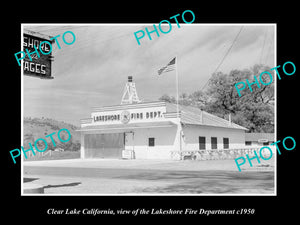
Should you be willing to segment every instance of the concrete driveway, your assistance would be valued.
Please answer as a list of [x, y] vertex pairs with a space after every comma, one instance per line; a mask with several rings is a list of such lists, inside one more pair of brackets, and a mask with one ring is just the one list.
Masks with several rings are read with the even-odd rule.
[[249, 194], [274, 194], [274, 168], [271, 162], [268, 166], [259, 164], [251, 168], [249, 166], [239, 173], [233, 160], [188, 161], [145, 160], [126, 160], [96, 159], [88, 160], [74, 159], [72, 160], [28, 161], [24, 162], [23, 177], [25, 182], [30, 182], [39, 184], [44, 186], [45, 194], [82, 195], [116, 195], [170, 195], [219, 194], [219, 195], [236, 194], [240, 195]]
[[[212, 170], [238, 171], [237, 167], [234, 160], [208, 160], [204, 161], [190, 160], [184, 160], [180, 161], [172, 160], [133, 160], [111, 159], [69, 159], [65, 160], [53, 160], [31, 161], [24, 161], [23, 164], [24, 167], [63, 167], [86, 168], [110, 168], [114, 169], [118, 168], [129, 169], [127, 168], [136, 169], [174, 170], [189, 171]], [[259, 164], [255, 161], [253, 161], [253, 167], [250, 167], [248, 163], [247, 163], [242, 166], [241, 165], [242, 171], [256, 171], [265, 170], [274, 171], [274, 160], [263, 161], [263, 162]]]

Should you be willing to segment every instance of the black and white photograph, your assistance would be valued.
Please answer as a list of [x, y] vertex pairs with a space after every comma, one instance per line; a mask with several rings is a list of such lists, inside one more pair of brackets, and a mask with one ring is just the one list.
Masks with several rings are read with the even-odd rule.
[[[64, 25], [22, 24], [24, 46], [32, 48], [30, 57], [35, 55], [33, 46], [48, 49], [49, 64], [28, 59], [29, 53], [23, 61], [23, 147], [26, 151], [22, 155], [23, 194], [65, 195], [276, 195], [275, 172], [276, 147], [271, 145], [275, 140], [275, 92], [276, 74], [269, 69], [276, 67], [276, 24], [180, 24], [164, 22], [158, 26], [145, 24], [82, 24]], [[264, 71], [271, 71], [255, 84], [253, 76]], [[44, 71], [51, 65], [51, 74], [36, 73], [40, 65], [45, 65]], [[248, 87], [243, 90], [236, 83], [244, 84], [249, 80]], [[36, 41], [37, 37], [48, 37], [48, 42]]]
[[4, 219], [22, 218], [22, 223], [80, 223], [112, 223], [116, 222], [131, 223], [136, 221], [162, 223], [164, 218], [168, 222], [188, 223], [239, 222], [271, 223], [283, 218], [293, 219], [297, 214], [298, 207], [293, 203], [297, 196], [298, 153], [296, 144], [298, 131], [297, 86], [297, 52], [296, 5], [289, 2], [274, 3], [250, 2], [198, 2], [192, 6], [185, 6], [179, 2], [169, 2], [165, 5], [152, 2], [115, 2], [111, 5], [106, 2], [40, 2], [9, 3], [3, 10], [9, 12], [2, 15], [2, 66], [4, 70], [2, 78], [2, 116], [3, 150], [2, 165], [3, 178], [1, 184], [3, 188]]

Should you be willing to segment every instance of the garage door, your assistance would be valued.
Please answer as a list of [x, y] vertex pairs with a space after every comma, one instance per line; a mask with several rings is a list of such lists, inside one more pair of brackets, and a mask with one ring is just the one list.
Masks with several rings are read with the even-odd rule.
[[122, 150], [124, 150], [124, 133], [111, 133], [107, 134], [85, 134], [84, 138], [85, 156], [87, 158], [121, 158], [122, 156]]

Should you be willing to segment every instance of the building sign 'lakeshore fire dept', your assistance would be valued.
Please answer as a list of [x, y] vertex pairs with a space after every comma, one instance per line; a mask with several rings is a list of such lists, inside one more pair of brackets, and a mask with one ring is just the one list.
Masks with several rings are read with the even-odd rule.
[[[44, 79], [53, 79], [52, 74], [52, 67], [51, 69], [53, 59], [51, 46], [47, 42], [53, 43], [55, 41], [50, 39], [52, 37], [31, 31], [25, 30], [23, 32], [23, 51], [25, 52], [27, 48], [29, 53], [32, 53], [30, 56], [31, 60], [27, 54], [23, 61], [23, 71], [24, 75], [32, 76], [37, 77]], [[36, 47], [37, 51], [41, 51], [46, 54], [41, 54], [37, 55], [37, 53], [34, 53]]]

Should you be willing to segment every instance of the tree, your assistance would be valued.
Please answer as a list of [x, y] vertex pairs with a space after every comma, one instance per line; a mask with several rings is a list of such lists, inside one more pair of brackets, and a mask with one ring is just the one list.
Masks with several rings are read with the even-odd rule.
[[208, 101], [208, 95], [202, 91], [197, 91], [193, 92], [193, 93], [189, 95], [189, 97], [191, 101], [191, 105], [198, 108], [203, 109], [201, 110], [205, 109], [206, 106]]
[[[179, 101], [178, 101], [180, 105], [194, 106], [198, 108], [204, 108], [206, 103], [207, 103], [207, 96], [204, 92], [200, 91], [196, 91], [191, 94], [183, 93], [179, 96]], [[170, 96], [167, 94], [165, 94], [159, 98], [159, 100], [168, 102], [176, 104], [176, 99], [174, 96]]]
[[[242, 70], [233, 70], [228, 73], [218, 72], [212, 75], [212, 76], [205, 91], [196, 91], [191, 94], [187, 94], [185, 93], [180, 96], [179, 104], [193, 106], [223, 118], [227, 117], [230, 112], [231, 118], [233, 122], [245, 127], [249, 129], [250, 132], [274, 132], [274, 108], [273, 104], [274, 98], [274, 81], [268, 85], [260, 85], [260, 89], [255, 83], [250, 87], [253, 89], [252, 93], [247, 86], [241, 93], [242, 95], [240, 98], [234, 85], [239, 82], [246, 82], [246, 78], [250, 83], [254, 81], [254, 76], [256, 76], [259, 81], [259, 76], [263, 71], [268, 71], [275, 77], [274, 72], [270, 71], [270, 68], [263, 65], [255, 65], [251, 68]], [[160, 98], [169, 102], [176, 102], [174, 97], [168, 95], [164, 95]], [[266, 74], [262, 78], [263, 83], [269, 83], [270, 79]]]
[[[240, 98], [235, 87], [235, 84], [242, 81], [246, 83], [247, 78], [251, 84], [254, 80], [255, 75], [259, 81], [259, 74], [265, 71], [269, 71], [270, 68], [262, 65], [254, 65], [252, 68], [244, 70], [232, 70], [228, 75], [221, 72], [214, 74], [209, 82], [209, 87], [207, 90], [207, 94], [211, 97], [206, 108], [207, 111], [211, 112], [215, 112], [224, 117], [227, 113], [232, 113], [232, 121], [248, 128], [250, 132], [274, 132], [274, 108], [269, 104], [274, 98], [274, 83], [267, 85], [260, 84], [260, 89], [255, 83], [250, 87], [254, 90], [251, 92], [247, 86], [242, 92], [242, 96]], [[267, 84], [270, 81], [268, 76], [262, 76], [262, 81]]]
[[24, 145], [28, 145], [28, 143], [34, 143], [34, 137], [32, 133], [26, 133], [28, 134], [24, 134]]
[[47, 142], [48, 147], [47, 150], [54, 150], [54, 148], [55, 148], [53, 143], [51, 139], [50, 141]]
[[158, 99], [161, 101], [163, 101], [171, 103], [176, 103], [176, 101], [175, 97], [171, 96], [167, 95], [169, 94], [165, 94]]

